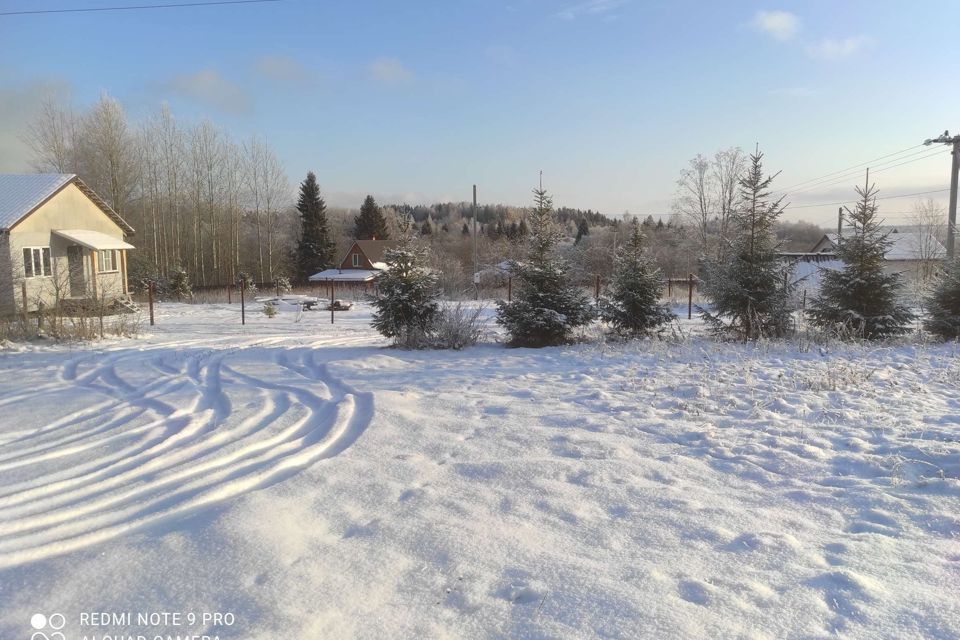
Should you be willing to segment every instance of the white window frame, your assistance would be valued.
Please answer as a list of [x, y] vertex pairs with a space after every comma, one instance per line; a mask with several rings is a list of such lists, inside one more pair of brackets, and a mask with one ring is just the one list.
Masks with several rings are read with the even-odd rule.
[[[98, 273], [114, 273], [119, 272], [117, 250], [98, 250], [98, 260], [97, 269]], [[103, 258], [109, 254], [110, 269], [105, 268], [107, 260]]]
[[[22, 248], [24, 260], [24, 278], [49, 277], [52, 275], [52, 256], [49, 246], [26, 246]], [[29, 264], [26, 259], [26, 254], [29, 250], [31, 258]], [[39, 264], [40, 270], [38, 274], [36, 268]]]
[[359, 267], [360, 265], [360, 254], [358, 253], [353, 253], [352, 256], [352, 266], [355, 267]]

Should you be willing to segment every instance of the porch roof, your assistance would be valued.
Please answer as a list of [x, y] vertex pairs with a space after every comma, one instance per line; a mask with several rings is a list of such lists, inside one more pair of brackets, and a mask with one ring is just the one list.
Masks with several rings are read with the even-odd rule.
[[92, 250], [103, 250], [134, 249], [135, 247], [128, 243], [124, 242], [122, 238], [118, 238], [96, 231], [81, 229], [76, 230], [55, 230], [51, 231], [56, 235]]
[[370, 282], [380, 275], [381, 270], [350, 269], [328, 269], [312, 275], [307, 279], [312, 282], [325, 282], [329, 281], [346, 282]]

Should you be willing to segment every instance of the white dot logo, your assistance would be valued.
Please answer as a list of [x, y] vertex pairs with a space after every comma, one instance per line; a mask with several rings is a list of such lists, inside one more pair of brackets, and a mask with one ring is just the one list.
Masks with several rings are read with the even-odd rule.
[[47, 616], [41, 613], [36, 613], [31, 617], [30, 622], [31, 626], [35, 631], [31, 636], [31, 640], [65, 640], [65, 635], [59, 631], [65, 627], [65, 618], [62, 614], [56, 613]]

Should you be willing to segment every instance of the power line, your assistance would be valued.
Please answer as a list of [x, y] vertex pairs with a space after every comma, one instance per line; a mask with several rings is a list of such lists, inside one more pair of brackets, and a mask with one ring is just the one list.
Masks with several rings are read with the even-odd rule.
[[[928, 148], [917, 152], [875, 164], [869, 168], [875, 173], [914, 162], [923, 160], [943, 153], [941, 151], [930, 153]], [[843, 175], [839, 175], [819, 183], [811, 184], [805, 187], [786, 192], [782, 195], [791, 195], [817, 189], [821, 189], [841, 184], [853, 178], [858, 176], [862, 173], [862, 169], [857, 169]], [[883, 167], [891, 163], [897, 163], [890, 166]], [[904, 160], [907, 158], [913, 158], [909, 160]]]
[[[939, 189], [941, 190], [936, 190], [912, 193], [899, 195], [885, 196], [874, 198], [877, 200], [896, 199], [912, 197], [937, 193], [941, 193], [950, 191], [950, 189]], [[851, 200], [832, 202], [818, 203], [802, 205], [788, 205], [784, 208], [786, 209], [811, 208], [816, 207], [847, 204], [854, 201], [852, 198]]]
[[211, 6], [270, 3], [279, 2], [284, 0], [207, 0], [209, 1], [186, 2], [167, 4], [157, 4], [122, 6], [91, 7], [33, 10], [8, 11], [0, 12], [0, 16], [51, 14], [98, 12], [161, 9], [166, 8], [177, 8]]
[[788, 192], [793, 189], [811, 182], [819, 181], [839, 173], [845, 173], [856, 168], [864, 167], [874, 162], [902, 154], [922, 146], [924, 144], [918, 144], [893, 153], [888, 154], [842, 169], [825, 174], [821, 176], [803, 181], [790, 186], [778, 191], [779, 192]]

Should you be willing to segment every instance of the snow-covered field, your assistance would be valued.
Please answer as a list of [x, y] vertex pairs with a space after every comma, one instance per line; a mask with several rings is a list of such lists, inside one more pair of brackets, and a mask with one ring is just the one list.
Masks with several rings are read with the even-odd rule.
[[[829, 352], [799, 344], [721, 345], [697, 337], [680, 344], [646, 342], [514, 351], [492, 343], [460, 352], [406, 352], [390, 349], [368, 328], [369, 310], [361, 305], [330, 324], [328, 313], [307, 313], [299, 324], [288, 311], [272, 319], [252, 311], [244, 328], [236, 305], [164, 305], [143, 337], [73, 348], [37, 345], [0, 352], [0, 639], [30, 638], [33, 614], [64, 614], [66, 639], [207, 634], [229, 640], [296, 638], [960, 638], [960, 360], [956, 346], [833, 346]], [[233, 613], [233, 624], [140, 625], [137, 613]], [[133, 615], [132, 624], [94, 627], [95, 612]]]

